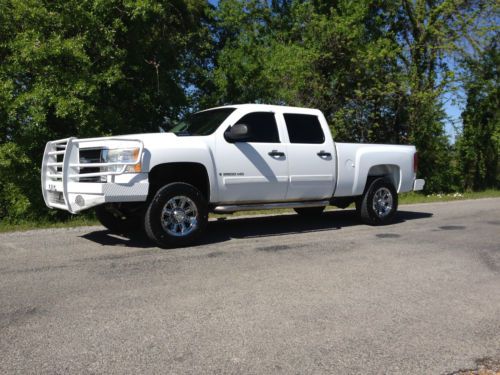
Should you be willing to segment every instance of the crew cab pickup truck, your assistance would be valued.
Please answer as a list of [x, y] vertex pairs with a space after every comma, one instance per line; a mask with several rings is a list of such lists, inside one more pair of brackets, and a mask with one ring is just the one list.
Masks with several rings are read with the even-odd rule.
[[42, 193], [47, 206], [75, 213], [94, 207], [98, 218], [103, 225], [112, 231], [124, 233], [143, 227], [148, 236], [161, 247], [185, 246], [196, 240], [206, 228], [209, 212], [228, 213], [244, 210], [280, 208], [293, 208], [300, 215], [320, 215], [329, 204], [344, 208], [355, 201], [362, 222], [372, 225], [389, 223], [397, 210], [398, 193], [422, 189], [425, 181], [417, 178], [417, 155], [415, 146], [335, 143], [326, 120], [321, 111], [313, 109], [254, 104], [244, 104], [220, 107], [197, 112], [187, 120], [174, 125], [168, 132], [82, 139], [70, 138], [48, 142], [44, 152], [41, 173]]

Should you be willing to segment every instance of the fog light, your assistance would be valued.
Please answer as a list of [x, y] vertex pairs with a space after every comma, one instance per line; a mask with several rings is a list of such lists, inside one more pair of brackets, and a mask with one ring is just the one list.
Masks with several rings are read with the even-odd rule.
[[75, 202], [78, 206], [83, 207], [85, 205], [85, 201], [83, 197], [81, 195], [77, 195], [75, 199]]

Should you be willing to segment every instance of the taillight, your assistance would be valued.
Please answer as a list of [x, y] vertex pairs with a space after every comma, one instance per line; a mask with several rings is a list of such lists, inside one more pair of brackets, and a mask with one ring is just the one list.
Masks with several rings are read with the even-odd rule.
[[413, 162], [413, 167], [414, 173], [417, 173], [418, 167], [418, 153], [416, 152], [414, 153]]

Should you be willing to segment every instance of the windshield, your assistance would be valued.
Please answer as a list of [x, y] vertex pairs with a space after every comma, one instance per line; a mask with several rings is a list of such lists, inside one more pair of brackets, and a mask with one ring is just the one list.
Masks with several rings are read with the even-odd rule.
[[220, 125], [236, 108], [219, 108], [195, 113], [184, 120], [173, 125], [168, 131], [177, 134], [175, 135], [190, 136], [203, 136], [212, 134]]

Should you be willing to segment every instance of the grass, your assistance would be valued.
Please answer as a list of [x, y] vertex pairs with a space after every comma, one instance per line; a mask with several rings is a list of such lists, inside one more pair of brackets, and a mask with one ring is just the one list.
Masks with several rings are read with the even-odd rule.
[[[77, 216], [71, 216], [68, 220], [62, 221], [51, 221], [47, 220], [37, 221], [26, 221], [14, 224], [12, 223], [0, 222], [0, 233], [4, 232], [23, 231], [35, 229], [50, 228], [65, 228], [85, 226], [99, 225], [99, 222], [92, 216]], [[472, 199], [476, 199], [496, 197], [500, 197], [500, 190], [495, 190], [491, 189], [480, 192], [474, 192], [443, 194], [438, 194], [426, 195], [419, 193], [412, 192], [408, 193], [404, 193], [399, 196], [399, 204], [414, 204], [453, 201]], [[266, 210], [244, 211], [237, 212], [231, 215], [211, 214], [210, 218], [219, 218], [249, 215], [273, 215], [289, 213], [294, 213], [293, 209], [274, 209], [272, 210]], [[330, 207], [326, 210], [334, 210], [334, 207]]]
[[62, 221], [51, 221], [47, 220], [33, 221], [24, 221], [17, 223], [8, 223], [0, 222], [0, 233], [18, 231], [24, 231], [36, 229], [53, 228], [65, 228], [85, 226], [99, 225], [99, 222], [93, 217], [75, 215], [66, 220]]
[[437, 202], [452, 201], [472, 199], [490, 198], [495, 197], [500, 197], [500, 190], [491, 189], [480, 192], [450, 193], [452, 194], [437, 194], [425, 195], [418, 193], [413, 192], [401, 194], [399, 198], [399, 204], [405, 204], [428, 203]]

